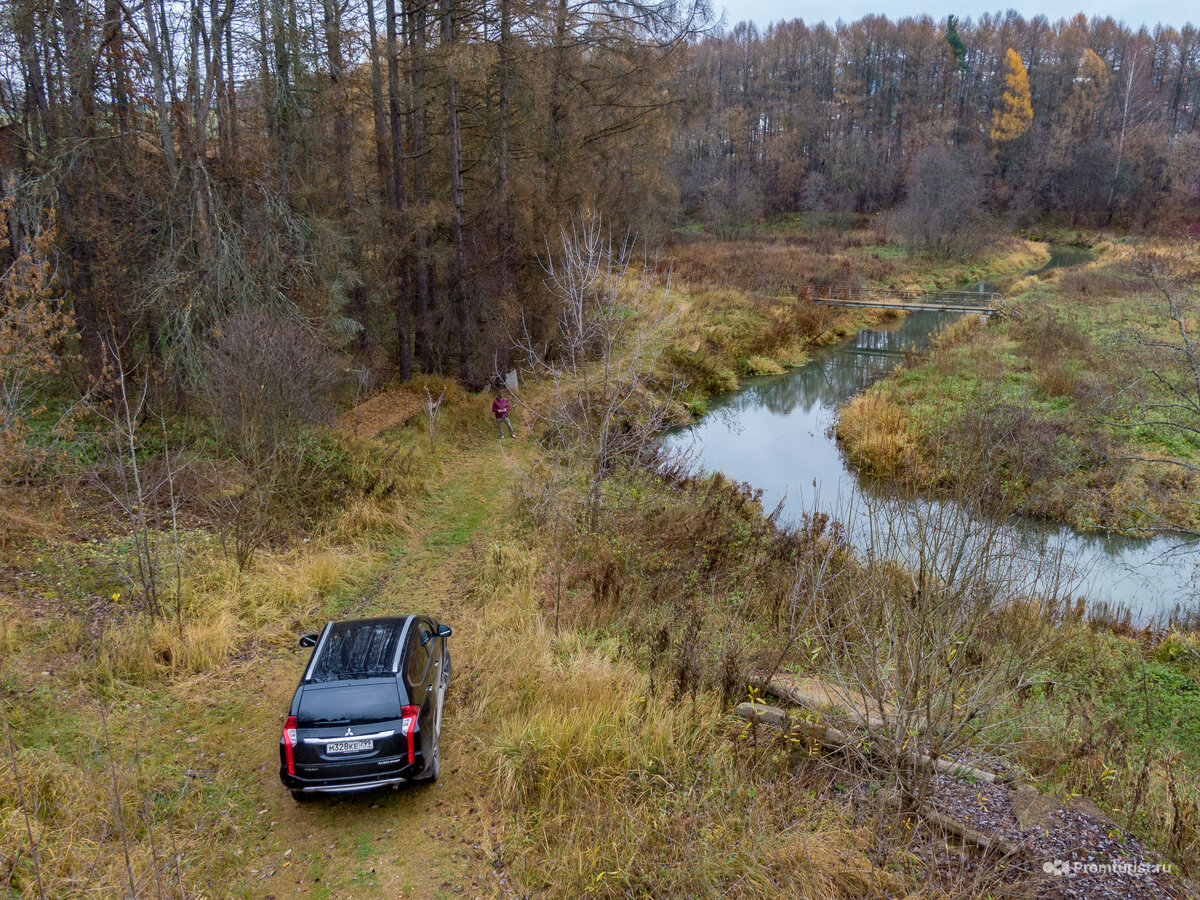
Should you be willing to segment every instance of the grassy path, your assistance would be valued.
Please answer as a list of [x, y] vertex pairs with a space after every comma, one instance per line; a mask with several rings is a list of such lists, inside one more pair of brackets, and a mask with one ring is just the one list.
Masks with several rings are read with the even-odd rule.
[[275, 747], [281, 712], [286, 706], [305, 656], [300, 651], [275, 653], [250, 666], [227, 686], [229, 696], [244, 693], [246, 684], [262, 684], [263, 692], [243, 703], [244, 721], [253, 725], [238, 733], [237, 757], [244, 772], [253, 763], [253, 776], [242, 781], [245, 845], [232, 851], [250, 860], [236, 880], [236, 892], [245, 896], [340, 898], [502, 896], [501, 881], [492, 866], [486, 776], [473, 752], [472, 722], [460, 718], [455, 686], [471, 678], [473, 666], [464, 651], [477, 636], [471, 585], [478, 558], [502, 531], [511, 514], [508, 493], [516, 465], [495, 443], [489, 442], [453, 454], [443, 461], [443, 476], [413, 515], [411, 535], [398, 539], [370, 574], [367, 595], [330, 613], [331, 618], [405, 612], [428, 612], [453, 625], [454, 683], [448, 696], [443, 737], [443, 775], [438, 785], [379, 791], [297, 805], [278, 783]]

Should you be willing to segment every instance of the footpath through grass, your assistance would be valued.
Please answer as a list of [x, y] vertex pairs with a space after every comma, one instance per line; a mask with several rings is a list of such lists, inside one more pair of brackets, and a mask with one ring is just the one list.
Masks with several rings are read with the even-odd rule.
[[[97, 681], [96, 652], [70, 596], [80, 582], [66, 577], [60, 588], [38, 577], [42, 565], [80, 548], [40, 541], [30, 553], [9, 557], [10, 570], [29, 565], [0, 595], [5, 627], [4, 690], [21, 782], [6, 763], [0, 787], [6, 886], [16, 896], [37, 896], [36, 874], [19, 794], [30, 809], [41, 877], [47, 896], [126, 895], [131, 879], [140, 896], [451, 897], [465, 885], [490, 893], [494, 887], [487, 781], [478, 749], [491, 724], [486, 707], [465, 701], [481, 674], [473, 658], [483, 640], [475, 585], [492, 543], [507, 527], [517, 441], [502, 449], [479, 428], [456, 446], [445, 439], [430, 468], [438, 473], [404, 513], [404, 523], [360, 534], [348, 548], [327, 542], [259, 559], [256, 576], [242, 580], [240, 605], [264, 604], [259, 625], [226, 623], [233, 652], [192, 674]], [[330, 618], [424, 611], [453, 624], [454, 683], [447, 702], [443, 778], [437, 786], [380, 792], [297, 805], [278, 782], [277, 742], [282, 717], [307, 655], [294, 640]], [[287, 586], [287, 627], [280, 628], [266, 595], [281, 589], [265, 573]], [[65, 567], [45, 565], [48, 575]]]

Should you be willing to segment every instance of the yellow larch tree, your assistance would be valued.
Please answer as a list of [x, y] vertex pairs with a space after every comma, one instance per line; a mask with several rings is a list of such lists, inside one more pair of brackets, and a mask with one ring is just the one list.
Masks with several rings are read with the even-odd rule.
[[1110, 81], [1108, 64], [1091, 49], [1087, 49], [1084, 53], [1074, 81], [1074, 86], [1065, 111], [1064, 119], [1073, 136], [1079, 139], [1087, 137], [1093, 130], [1103, 112]]
[[1016, 51], [1010, 48], [1006, 54], [1004, 68], [1004, 89], [998, 106], [993, 115], [989, 135], [992, 140], [998, 142], [1009, 142], [1019, 137], [1027, 131], [1032, 121], [1033, 113], [1028, 75], [1025, 67]]

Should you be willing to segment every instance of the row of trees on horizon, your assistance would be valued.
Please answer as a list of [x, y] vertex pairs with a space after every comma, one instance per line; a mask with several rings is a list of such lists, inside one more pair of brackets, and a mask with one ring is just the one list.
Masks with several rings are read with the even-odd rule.
[[1132, 29], [1109, 18], [1025, 19], [1013, 12], [966, 21], [869, 16], [850, 24], [808, 26], [801, 20], [780, 23], [762, 31], [747, 22], [689, 46], [673, 89], [685, 111], [674, 136], [672, 168], [685, 213], [719, 222], [794, 210], [877, 212], [893, 209], [927, 188], [928, 174], [940, 172], [946, 194], [964, 208], [983, 203], [1021, 223], [1054, 213], [1076, 224], [1116, 224], [1138, 227], [1193, 214], [1200, 194], [1200, 35], [1193, 25]]
[[[780, 211], [862, 212], [898, 211], [922, 196], [923, 249], [952, 253], [963, 246], [939, 239], [982, 210], [1029, 220], [1045, 214], [1143, 227], [1156, 217], [1194, 214], [1200, 194], [1200, 42], [1194, 27], [1131, 30], [1108, 19], [1026, 20], [1014, 14], [965, 22], [869, 17], [851, 24], [716, 27], [704, 0], [68, 0], [4, 0], [0, 48], [0, 141], [5, 325], [77, 353], [80, 387], [103, 380], [106, 368], [158, 368], [186, 395], [221, 342], [223, 325], [247, 310], [305, 321], [320, 341], [376, 372], [447, 372], [475, 386], [506, 366], [515, 333], [552, 352], [559, 312], [542, 266], [563, 224], [587, 214], [657, 239], [683, 219], [736, 225]], [[22, 384], [55, 368], [10, 337], [0, 343], [10, 370], [37, 360]]]

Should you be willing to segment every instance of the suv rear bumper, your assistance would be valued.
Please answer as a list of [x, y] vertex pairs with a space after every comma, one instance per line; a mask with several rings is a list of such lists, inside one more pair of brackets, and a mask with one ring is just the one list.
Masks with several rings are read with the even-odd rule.
[[324, 766], [325, 771], [306, 777], [289, 774], [285, 766], [280, 767], [280, 780], [288, 790], [310, 793], [349, 793], [369, 790], [379, 787], [399, 784], [419, 778], [425, 767], [425, 760], [418, 754], [414, 763], [410, 764], [405, 760], [401, 766], [389, 767], [367, 773], [360, 771], [338, 777], [336, 767]]
[[300, 791], [307, 793], [352, 793], [371, 790], [386, 786], [392, 786], [404, 783], [411, 779], [403, 777], [396, 777], [352, 784], [326, 785], [289, 786], [291, 790]]

